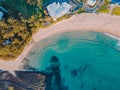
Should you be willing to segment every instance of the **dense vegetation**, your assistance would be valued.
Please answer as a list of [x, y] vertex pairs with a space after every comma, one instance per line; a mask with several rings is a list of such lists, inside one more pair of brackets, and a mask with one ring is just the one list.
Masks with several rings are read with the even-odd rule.
[[[32, 37], [32, 35], [35, 31], [35, 28], [42, 26], [42, 21], [45, 16], [42, 7], [42, 0], [11, 0], [5, 0], [4, 2], [0, 2], [0, 6], [2, 6], [8, 10], [9, 14], [9, 18], [5, 18], [0, 21], [0, 58], [8, 60], [8, 58], [11, 59], [16, 58], [22, 51], [25, 45], [29, 42]], [[8, 40], [12, 42], [9, 44], [7, 44], [3, 43], [7, 41]]]

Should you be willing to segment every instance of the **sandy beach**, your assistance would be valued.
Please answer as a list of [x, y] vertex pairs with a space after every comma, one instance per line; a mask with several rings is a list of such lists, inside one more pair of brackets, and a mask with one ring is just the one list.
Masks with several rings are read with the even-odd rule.
[[21, 70], [21, 68], [20, 68], [23, 64], [23, 60], [28, 54], [31, 49], [34, 45], [34, 43], [35, 43], [49, 37], [50, 36], [65, 32], [81, 30], [88, 30], [92, 31], [101, 32], [107, 33], [113, 35], [117, 37], [120, 37], [120, 17], [118, 16], [112, 16], [108, 14], [98, 14], [82, 13], [84, 14], [76, 15], [75, 15], [68, 19], [60, 22], [47, 28], [41, 29], [35, 34], [34, 34], [32, 39], [24, 49], [22, 53], [17, 59], [10, 61], [8, 61], [0, 60], [0, 69], [5, 70], [12, 72], [16, 70]]

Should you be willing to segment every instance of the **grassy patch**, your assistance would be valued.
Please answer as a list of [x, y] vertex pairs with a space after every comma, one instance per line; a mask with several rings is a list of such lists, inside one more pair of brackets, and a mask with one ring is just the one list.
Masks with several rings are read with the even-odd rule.
[[76, 13], [80, 14], [84, 12], [85, 12], [83, 8], [80, 8]]
[[120, 7], [115, 7], [112, 11], [112, 15], [120, 15]]
[[105, 0], [103, 4], [99, 9], [97, 12], [105, 13], [109, 13], [109, 9], [110, 11], [108, 4], [109, 6], [110, 2], [111, 1]]

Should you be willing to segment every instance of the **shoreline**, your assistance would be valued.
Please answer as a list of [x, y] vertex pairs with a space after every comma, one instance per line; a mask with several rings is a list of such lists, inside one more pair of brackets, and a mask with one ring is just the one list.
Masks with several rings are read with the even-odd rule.
[[120, 26], [119, 28], [120, 20], [120, 16], [111, 15], [107, 14], [96, 14], [86, 13], [82, 13], [84, 14], [76, 15], [75, 15], [70, 18], [57, 23], [57, 24], [51, 26], [43, 29], [40, 29], [37, 33], [33, 35], [32, 39], [26, 46], [23, 51], [20, 55], [19, 57], [14, 60], [8, 61], [0, 60], [0, 69], [11, 72], [11, 73], [16, 70], [21, 70], [21, 68], [24, 63], [23, 59], [28, 55], [31, 49], [35, 44], [36, 43], [42, 41], [44, 39], [49, 37], [50, 36], [66, 32], [75, 31], [83, 30], [88, 31], [86, 30], [92, 31], [106, 33], [111, 35], [117, 39], [116, 37], [120, 37]]
[[106, 35], [110, 37], [118, 40], [119, 42], [120, 40], [120, 38], [110, 34], [106, 33], [103, 33]]

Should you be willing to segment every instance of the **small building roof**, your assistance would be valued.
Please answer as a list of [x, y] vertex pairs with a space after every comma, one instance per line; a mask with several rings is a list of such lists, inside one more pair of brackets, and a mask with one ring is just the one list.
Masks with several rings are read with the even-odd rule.
[[13, 43], [9, 40], [6, 40], [3, 44], [3, 45], [7, 45]]
[[47, 6], [47, 8], [49, 15], [53, 18], [54, 22], [57, 18], [59, 18], [68, 13], [69, 13], [69, 11], [72, 6], [65, 2], [61, 3], [58, 2], [58, 3], [55, 2]]
[[97, 0], [87, 0], [86, 4], [90, 6], [94, 6], [96, 4]]

